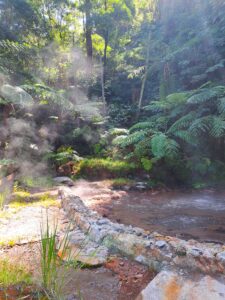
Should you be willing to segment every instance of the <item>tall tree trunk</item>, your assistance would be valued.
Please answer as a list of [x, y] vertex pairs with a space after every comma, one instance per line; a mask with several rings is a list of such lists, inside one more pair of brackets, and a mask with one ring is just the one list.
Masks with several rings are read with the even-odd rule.
[[91, 61], [93, 56], [92, 38], [92, 32], [91, 15], [91, 0], [85, 0], [85, 13], [86, 21], [85, 30], [86, 44], [86, 48], [87, 56]]
[[140, 93], [138, 104], [137, 120], [139, 117], [143, 102], [143, 97], [146, 84], [146, 82], [148, 74], [149, 69], [150, 51], [150, 44], [151, 36], [151, 32], [149, 29], [149, 32], [147, 44], [146, 58], [145, 63], [145, 71], [144, 76], [142, 80], [141, 88]]
[[106, 106], [105, 91], [105, 85], [104, 70], [104, 65], [102, 61], [102, 58], [100, 58], [101, 72], [101, 82], [102, 98], [103, 106], [104, 114], [106, 114]]

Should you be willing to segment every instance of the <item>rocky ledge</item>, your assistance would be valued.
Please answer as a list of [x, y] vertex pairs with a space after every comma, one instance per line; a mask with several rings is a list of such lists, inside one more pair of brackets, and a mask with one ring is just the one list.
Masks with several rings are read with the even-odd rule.
[[[73, 194], [71, 188], [63, 187], [59, 191], [62, 201], [62, 205], [70, 220], [76, 224], [82, 232], [90, 241], [94, 243], [96, 250], [98, 245], [101, 249], [100, 253], [104, 253], [104, 258], [106, 258], [108, 251], [117, 251], [131, 257], [135, 260], [155, 269], [159, 271], [167, 269], [180, 270], [199, 271], [205, 274], [225, 274], [225, 246], [212, 243], [200, 243], [194, 240], [185, 241], [174, 237], [166, 236], [161, 235], [155, 232], [146, 231], [140, 228], [114, 223], [86, 207], [80, 198]], [[77, 236], [76, 232], [71, 232], [71, 236]]]

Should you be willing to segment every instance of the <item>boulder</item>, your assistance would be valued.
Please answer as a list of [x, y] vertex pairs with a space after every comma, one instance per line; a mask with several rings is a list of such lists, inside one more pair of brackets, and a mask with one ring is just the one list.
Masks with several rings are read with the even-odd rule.
[[53, 181], [57, 184], [65, 184], [69, 186], [73, 186], [74, 184], [73, 180], [68, 177], [64, 176], [60, 177], [57, 177], [53, 178]]
[[[88, 236], [78, 229], [69, 233], [68, 238], [67, 251], [64, 251], [63, 248], [59, 249], [58, 255], [65, 261], [72, 261], [79, 262], [84, 265], [93, 266], [99, 266], [104, 264], [107, 260], [109, 255], [109, 251], [108, 250], [105, 246], [96, 244], [96, 243], [90, 240]], [[60, 244], [63, 245], [62, 241], [60, 241]]]
[[148, 285], [141, 293], [136, 300], [204, 300], [225, 300], [225, 283], [224, 279], [216, 279], [211, 277], [207, 275], [194, 274], [186, 276], [181, 272], [178, 273], [173, 271], [161, 271]]

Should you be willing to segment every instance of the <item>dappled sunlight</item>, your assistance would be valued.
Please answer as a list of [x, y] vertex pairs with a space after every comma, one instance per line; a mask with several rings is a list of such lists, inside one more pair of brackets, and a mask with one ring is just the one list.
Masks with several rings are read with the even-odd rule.
[[[71, 0], [67, 1], [55, 0], [16, 0], [0, 1], [0, 254], [8, 259], [9, 268], [15, 274], [13, 258], [24, 254], [23, 262], [31, 272], [32, 281], [37, 276], [31, 259], [36, 259], [43, 272], [37, 283], [25, 281], [24, 286], [17, 282], [8, 282], [2, 291], [2, 283], [5, 279], [0, 270], [0, 299], [5, 292], [18, 290], [12, 300], [20, 294], [22, 299], [49, 300], [66, 300], [82, 299], [87, 300], [148, 300], [169, 298], [174, 300], [191, 299], [196, 297], [223, 300], [225, 293], [225, 281], [218, 277], [225, 275], [225, 78], [225, 0]], [[60, 243], [66, 235], [68, 242], [66, 252], [74, 251], [79, 254], [71, 260], [63, 252]], [[69, 284], [62, 283], [64, 270]], [[2, 267], [0, 261], [0, 269], [7, 269], [6, 262]], [[25, 286], [28, 290], [21, 294], [21, 290]], [[208, 282], [212, 283], [213, 289], [207, 287]], [[40, 243], [43, 251], [38, 253]], [[143, 269], [136, 264], [146, 265]], [[144, 270], [151, 267], [150, 273]]]

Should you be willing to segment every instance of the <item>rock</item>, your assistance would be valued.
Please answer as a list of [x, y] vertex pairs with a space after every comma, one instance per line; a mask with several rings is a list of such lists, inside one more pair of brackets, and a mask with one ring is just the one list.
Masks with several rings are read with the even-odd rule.
[[159, 248], [164, 248], [167, 244], [165, 241], [161, 240], [158, 241], [154, 244]]
[[146, 259], [145, 258], [144, 256], [140, 255], [136, 257], [135, 260], [136, 261], [140, 263], [144, 264]]
[[125, 255], [134, 257], [138, 261], [149, 266], [153, 266], [158, 270], [164, 270], [165, 267], [175, 267], [185, 269], [192, 271], [200, 271], [207, 274], [225, 274], [225, 260], [224, 247], [220, 245], [212, 243], [200, 243], [194, 240], [185, 241], [181, 239], [162, 235], [156, 232], [151, 233], [130, 225], [128, 226], [117, 223], [113, 223], [106, 218], [101, 217], [97, 212], [94, 216], [89, 207], [86, 206], [80, 198], [75, 195], [73, 190], [62, 186], [61, 191], [62, 205], [68, 216], [80, 229], [86, 233], [91, 240], [97, 244], [102, 244], [114, 253], [121, 252]]
[[218, 253], [216, 257], [222, 262], [225, 263], [225, 251]]
[[198, 277], [194, 279], [191, 278], [171, 271], [162, 271], [155, 277], [141, 293], [136, 300], [163, 300], [167, 299], [176, 300], [214, 300], [225, 300], [225, 283], [217, 280], [209, 276], [198, 275]]
[[67, 261], [78, 261], [86, 265], [93, 266], [98, 266], [104, 264], [107, 260], [109, 253], [108, 255], [108, 250], [105, 246], [99, 245], [93, 241], [89, 240], [88, 236], [84, 235], [81, 231], [77, 230], [74, 230], [76, 231], [70, 233], [68, 237], [69, 238], [68, 247], [68, 251], [64, 252], [63, 253], [63, 249], [59, 249], [58, 255], [64, 260]]
[[134, 189], [141, 191], [148, 189], [147, 188], [147, 183], [143, 182], [138, 182], [134, 185]]
[[186, 251], [185, 247], [180, 245], [181, 246], [176, 247], [175, 251], [178, 256], [186, 256]]
[[195, 257], [198, 257], [202, 255], [203, 254], [202, 250], [201, 250], [197, 248], [194, 248], [190, 250], [189, 253], [190, 254]]
[[98, 225], [104, 225], [109, 224], [109, 220], [105, 218], [103, 219], [99, 219], [97, 222]]
[[65, 184], [69, 186], [73, 186], [74, 184], [74, 183], [69, 177], [63, 176], [61, 177], [57, 177], [53, 178], [54, 182], [58, 184]]

